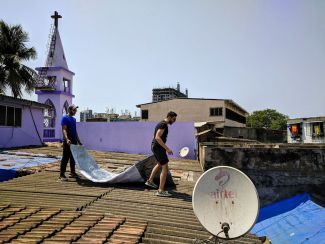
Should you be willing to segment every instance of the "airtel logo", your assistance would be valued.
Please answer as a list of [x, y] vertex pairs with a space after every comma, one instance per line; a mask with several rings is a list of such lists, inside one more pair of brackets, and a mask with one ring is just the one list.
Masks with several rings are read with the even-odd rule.
[[218, 174], [215, 177], [215, 181], [216, 181], [218, 186], [221, 187], [222, 187], [230, 180], [230, 176], [228, 172], [227, 171], [219, 170]]
[[230, 174], [227, 171], [223, 170], [219, 170], [219, 171], [214, 178], [217, 184], [216, 190], [212, 192], [209, 193], [210, 197], [216, 200], [219, 199], [232, 199], [237, 198], [237, 192], [230, 189], [226, 189], [225, 185], [229, 182], [230, 178]]

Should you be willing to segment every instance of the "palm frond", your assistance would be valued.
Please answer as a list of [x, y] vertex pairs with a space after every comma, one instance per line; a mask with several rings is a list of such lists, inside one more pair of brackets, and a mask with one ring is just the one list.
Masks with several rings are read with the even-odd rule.
[[16, 98], [19, 97], [21, 98], [22, 97], [22, 93], [21, 88], [23, 85], [21, 82], [20, 77], [16, 70], [11, 70], [11, 71], [8, 75], [6, 84], [9, 88], [10, 87], [12, 95]]
[[21, 78], [22, 82], [25, 87], [25, 91], [29, 93], [33, 92], [35, 88], [36, 84], [36, 80], [38, 75], [37, 74], [34, 70], [24, 65], [22, 65], [20, 71], [19, 69], [19, 74]]
[[35, 48], [31, 47], [32, 48], [27, 47], [26, 44], [29, 40], [27, 32], [23, 31], [21, 25], [9, 25], [2, 20], [0, 20], [0, 92], [3, 92], [6, 87], [10, 89], [14, 97], [22, 97], [22, 89], [26, 90], [28, 93], [33, 92], [36, 84], [37, 73], [32, 69], [21, 63], [22, 61], [26, 61], [31, 59], [35, 59], [37, 54]]

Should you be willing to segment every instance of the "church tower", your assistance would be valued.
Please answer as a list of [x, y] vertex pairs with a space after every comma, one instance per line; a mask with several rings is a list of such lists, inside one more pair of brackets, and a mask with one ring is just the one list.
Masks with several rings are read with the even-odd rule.
[[59, 33], [58, 20], [63, 17], [56, 12], [50, 17], [54, 19], [54, 24], [51, 29], [46, 62], [44, 67], [39, 67], [35, 69], [38, 71], [39, 76], [37, 81], [36, 92], [38, 96], [38, 102], [44, 103], [51, 106], [51, 109], [45, 110], [44, 115], [44, 131], [43, 133], [44, 141], [62, 141], [61, 119], [63, 114], [67, 114], [69, 105], [72, 105], [73, 93], [73, 79], [74, 73], [69, 70], [65, 56], [61, 39]]

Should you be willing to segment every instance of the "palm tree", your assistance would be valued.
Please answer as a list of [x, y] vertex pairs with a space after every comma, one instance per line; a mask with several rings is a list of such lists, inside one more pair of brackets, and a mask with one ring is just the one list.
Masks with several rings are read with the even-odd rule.
[[9, 88], [15, 98], [18, 97], [22, 97], [22, 92], [23, 88], [29, 94], [34, 90], [36, 83], [37, 73], [32, 69], [21, 63], [24, 61], [36, 58], [36, 52], [34, 48], [30, 48], [26, 47], [25, 43], [29, 40], [27, 33], [23, 31], [22, 27], [18, 25], [11, 26], [7, 24], [2, 20], [0, 20], [0, 93], [4, 93], [5, 89]]

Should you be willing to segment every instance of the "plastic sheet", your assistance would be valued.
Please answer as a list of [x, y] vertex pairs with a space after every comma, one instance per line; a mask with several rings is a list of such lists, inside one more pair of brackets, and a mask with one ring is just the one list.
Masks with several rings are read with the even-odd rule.
[[124, 171], [120, 173], [113, 173], [99, 167], [96, 162], [91, 155], [89, 155], [87, 151], [83, 146], [77, 145], [70, 145], [71, 151], [79, 170], [86, 178], [94, 182], [118, 183], [137, 182], [143, 182], [144, 180], [138, 170], [135, 164]]
[[41, 164], [46, 164], [58, 161], [58, 158], [48, 158], [43, 156], [28, 154], [24, 155], [16, 154], [1, 153], [0, 156], [0, 169], [6, 169], [17, 170], [17, 169], [33, 167], [43, 165]]
[[316, 243], [318, 244], [325, 243], [325, 209], [312, 201], [309, 195], [305, 193], [283, 201], [272, 204], [260, 210], [261, 217], [251, 231], [258, 236], [267, 236], [271, 240], [273, 244], [298, 243]]
[[20, 169], [34, 167], [39, 166], [43, 164], [46, 164], [56, 162], [61, 158], [59, 157], [55, 158], [55, 157], [50, 158], [46, 157], [46, 155], [26, 153], [22, 152], [15, 152], [5, 151], [1, 153], [0, 154], [0, 182], [2, 181], [6, 181], [16, 177], [16, 171]]

